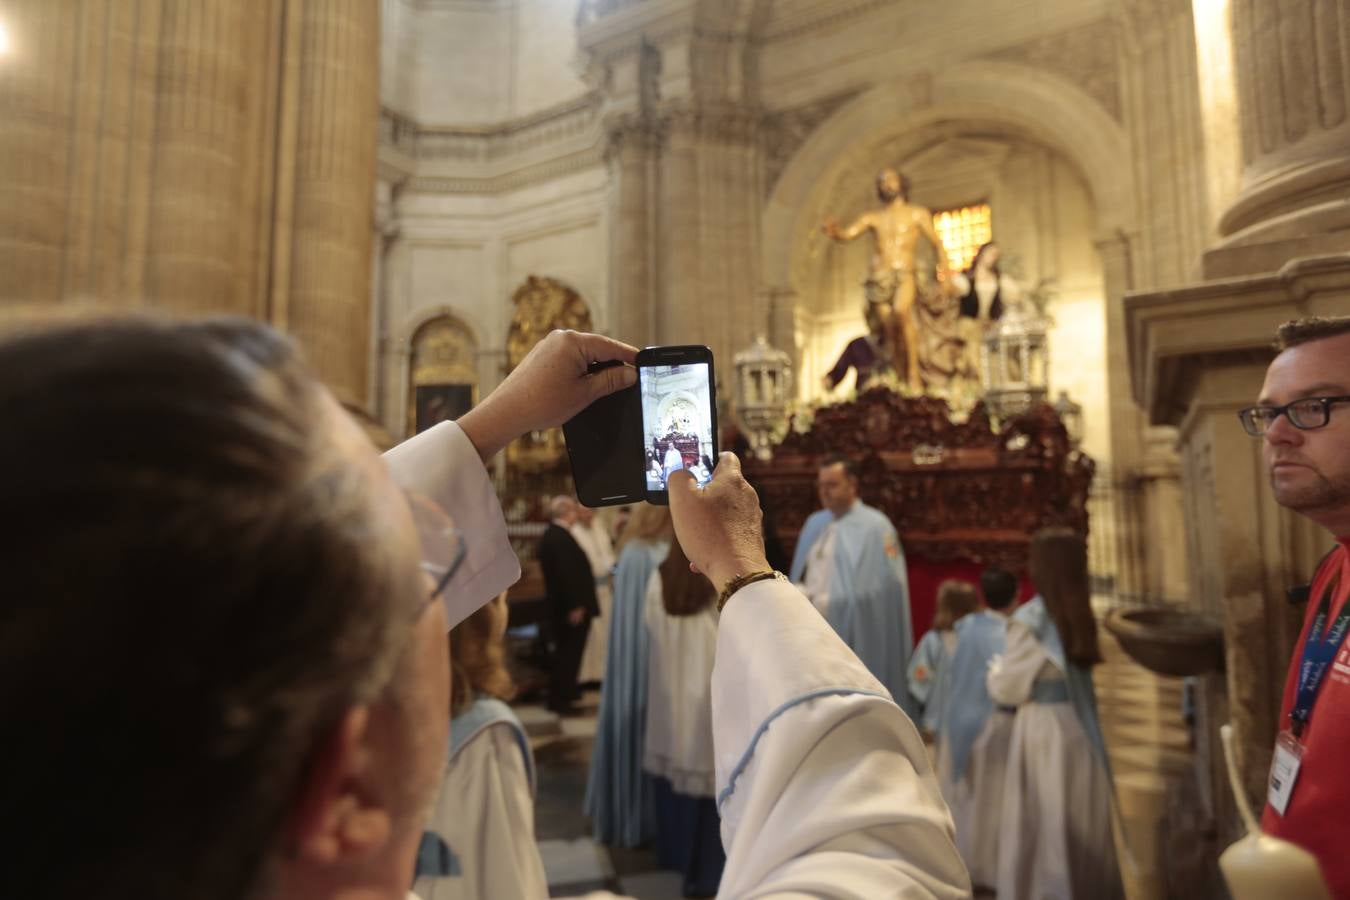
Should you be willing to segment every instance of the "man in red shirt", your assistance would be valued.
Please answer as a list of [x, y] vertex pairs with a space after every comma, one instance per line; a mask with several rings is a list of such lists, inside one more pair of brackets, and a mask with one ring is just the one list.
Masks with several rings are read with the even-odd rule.
[[1290, 665], [1281, 711], [1281, 733], [1276, 749], [1262, 825], [1264, 831], [1304, 847], [1315, 855], [1334, 897], [1350, 897], [1350, 767], [1345, 764], [1350, 741], [1350, 643], [1343, 640], [1350, 627], [1350, 608], [1345, 607], [1350, 588], [1350, 317], [1301, 319], [1279, 328], [1280, 353], [1270, 365], [1257, 406], [1241, 411], [1242, 423], [1251, 435], [1263, 437], [1263, 458], [1277, 502], [1328, 529], [1339, 544], [1320, 564], [1313, 581], [1305, 622]]

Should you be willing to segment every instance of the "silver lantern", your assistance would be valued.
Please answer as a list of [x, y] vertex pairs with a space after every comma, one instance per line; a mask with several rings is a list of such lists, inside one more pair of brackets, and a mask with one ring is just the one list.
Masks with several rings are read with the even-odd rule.
[[1047, 331], [1051, 321], [1029, 304], [1019, 303], [1010, 306], [986, 334], [982, 351], [982, 373], [985, 401], [991, 416], [1001, 420], [1019, 414], [1046, 400], [1049, 366]]
[[775, 436], [784, 426], [791, 393], [792, 367], [789, 355], [769, 345], [764, 336], [760, 334], [751, 346], [735, 355], [737, 415], [757, 456], [766, 459]]

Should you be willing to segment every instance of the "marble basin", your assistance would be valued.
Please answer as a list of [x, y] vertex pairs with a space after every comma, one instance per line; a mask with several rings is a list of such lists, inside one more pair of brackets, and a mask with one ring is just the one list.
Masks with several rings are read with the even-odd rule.
[[1224, 667], [1224, 644], [1222, 628], [1217, 622], [1196, 613], [1168, 608], [1114, 609], [1105, 620], [1105, 627], [1119, 642], [1127, 654], [1142, 666], [1159, 674], [1184, 677], [1222, 671]]

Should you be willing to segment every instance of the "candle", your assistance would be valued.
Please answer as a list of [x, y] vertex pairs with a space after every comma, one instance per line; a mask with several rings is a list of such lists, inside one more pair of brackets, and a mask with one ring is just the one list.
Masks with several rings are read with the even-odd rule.
[[1240, 814], [1248, 828], [1248, 834], [1225, 850], [1218, 861], [1233, 900], [1331, 900], [1315, 856], [1290, 842], [1264, 834], [1260, 829], [1240, 783], [1232, 746], [1232, 726], [1226, 723], [1220, 730], [1231, 785]]

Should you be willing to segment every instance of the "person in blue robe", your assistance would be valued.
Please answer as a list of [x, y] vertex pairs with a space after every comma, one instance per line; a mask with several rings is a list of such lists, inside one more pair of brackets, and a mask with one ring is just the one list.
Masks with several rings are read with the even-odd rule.
[[979, 596], [974, 586], [958, 579], [946, 579], [939, 587], [937, 598], [937, 611], [931, 628], [919, 641], [908, 668], [909, 690], [920, 716], [918, 723], [926, 741], [934, 742], [941, 732], [951, 659], [957, 643], [956, 624], [979, 609]]
[[653, 781], [642, 769], [645, 745], [648, 663], [647, 634], [644, 621], [645, 599], [649, 580], [668, 553], [672, 532], [668, 508], [640, 504], [636, 509], [623, 532], [613, 582], [613, 604], [608, 636], [606, 676], [602, 685], [595, 740], [584, 801], [584, 811], [590, 819], [596, 841], [613, 846], [637, 847], [653, 839], [655, 832]]
[[907, 670], [913, 644], [906, 564], [896, 530], [885, 514], [863, 503], [858, 497], [857, 469], [851, 460], [834, 456], [823, 463], [818, 472], [817, 488], [824, 508], [808, 517], [797, 542], [790, 574], [837, 633], [913, 719], [915, 706], [908, 692]]
[[1006, 763], [1014, 710], [997, 708], [987, 690], [987, 674], [992, 661], [1004, 651], [1007, 626], [1018, 591], [1017, 579], [1006, 571], [991, 567], [981, 574], [981, 589], [988, 608], [963, 618], [956, 623], [956, 647], [948, 666], [941, 718], [942, 732], [937, 765], [940, 787], [952, 813], [958, 847], [976, 886], [988, 888], [995, 884], [998, 864], [998, 837]]

